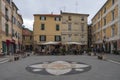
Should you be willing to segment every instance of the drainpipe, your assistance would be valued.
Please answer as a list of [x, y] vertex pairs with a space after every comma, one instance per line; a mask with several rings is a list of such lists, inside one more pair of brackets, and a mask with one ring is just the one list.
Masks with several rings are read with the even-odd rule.
[[[101, 42], [102, 48], [103, 46], [102, 43], [103, 45], [103, 40], [102, 35], [103, 37], [102, 33], [102, 29], [103, 25], [102, 20], [103, 19], [102, 16], [102, 11], [101, 10], [100, 15], [101, 27], [101, 31], [100, 29], [101, 33], [101, 38], [102, 44]], [[101, 48], [101, 46], [98, 47]]]
[[[119, 45], [120, 41], [120, 0], [118, 0], [118, 46], [120, 46], [120, 43]], [[118, 50], [120, 50], [120, 47], [118, 47]]]
[[[11, 38], [13, 42], [13, 17], [11, 20], [11, 27], [12, 35]], [[13, 48], [14, 45], [12, 43], [12, 48], [11, 53], [14, 54], [14, 46]], [[13, 16], [13, 7], [12, 5], [11, 14], [12, 12], [12, 18]], [[11, 4], [12, 4], [12, 3], [11, 2]]]

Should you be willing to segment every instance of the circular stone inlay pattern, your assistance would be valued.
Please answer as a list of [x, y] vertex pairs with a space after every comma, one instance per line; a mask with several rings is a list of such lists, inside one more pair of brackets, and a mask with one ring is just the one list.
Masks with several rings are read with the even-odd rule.
[[89, 71], [91, 68], [91, 66], [87, 64], [79, 62], [65, 61], [52, 61], [50, 62], [49, 60], [48, 62], [44, 62], [38, 63], [33, 64], [26, 67], [26, 70], [30, 72], [39, 74], [50, 75], [50, 74], [53, 75], [62, 75], [75, 74]]

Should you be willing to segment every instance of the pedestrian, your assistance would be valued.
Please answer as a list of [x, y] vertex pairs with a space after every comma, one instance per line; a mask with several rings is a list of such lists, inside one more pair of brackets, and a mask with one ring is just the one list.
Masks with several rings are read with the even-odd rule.
[[97, 51], [95, 47], [94, 50], [94, 55], [96, 56]]

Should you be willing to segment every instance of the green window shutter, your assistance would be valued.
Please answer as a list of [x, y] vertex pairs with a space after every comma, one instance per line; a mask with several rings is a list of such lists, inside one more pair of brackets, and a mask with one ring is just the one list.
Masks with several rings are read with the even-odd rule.
[[46, 21], [46, 16], [45, 19]]
[[41, 21], [41, 17], [40, 15], [40, 19]]
[[59, 31], [60, 29], [59, 25], [56, 25], [56, 31]]
[[41, 30], [45, 30], [45, 24], [41, 24]]
[[7, 35], [8, 37], [9, 32], [9, 28], [7, 23], [5, 26], [6, 37]]

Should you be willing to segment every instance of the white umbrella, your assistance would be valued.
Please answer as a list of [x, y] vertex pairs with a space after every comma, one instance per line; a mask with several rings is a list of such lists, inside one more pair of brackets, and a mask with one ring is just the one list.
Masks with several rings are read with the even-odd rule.
[[55, 42], [52, 41], [43, 43], [41, 44], [45, 45], [55, 45], [61, 43], [59, 42]]
[[71, 44], [82, 45], [82, 43], [76, 42], [68, 42], [65, 44]]

